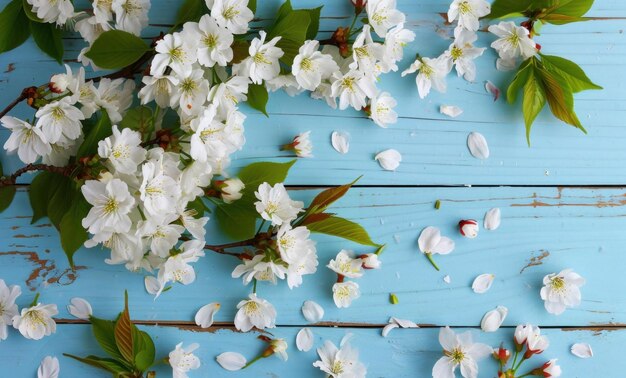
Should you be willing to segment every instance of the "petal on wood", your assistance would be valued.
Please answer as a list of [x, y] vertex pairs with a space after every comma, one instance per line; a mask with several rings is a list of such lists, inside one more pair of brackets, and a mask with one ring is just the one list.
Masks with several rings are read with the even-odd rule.
[[331, 143], [334, 149], [338, 152], [342, 154], [346, 154], [349, 150], [349, 136], [346, 132], [334, 131], [331, 135]]
[[60, 370], [59, 361], [56, 357], [46, 356], [42, 361], [38, 369], [37, 374], [37, 378], [58, 378]]
[[447, 275], [443, 277], [443, 281], [448, 284], [452, 283], [451, 282], [451, 277], [448, 275]]
[[484, 228], [487, 230], [495, 230], [500, 226], [501, 220], [501, 212], [499, 208], [492, 208], [485, 214], [484, 223]]
[[395, 171], [399, 165], [402, 160], [402, 156], [397, 150], [393, 149], [389, 149], [379, 153], [375, 156], [375, 160], [379, 163], [382, 168], [389, 171]]
[[400, 326], [396, 323], [389, 323], [384, 327], [382, 331], [382, 335], [383, 337], [387, 337], [391, 330], [392, 330], [399, 327]]
[[481, 321], [481, 329], [485, 332], [494, 332], [498, 330], [502, 324], [508, 314], [508, 309], [503, 306], [498, 306], [497, 308], [486, 313], [483, 317]]
[[145, 287], [147, 292], [152, 295], [156, 295], [159, 291], [160, 289], [160, 285], [156, 277], [152, 276], [145, 276], [144, 281]]
[[450, 117], [455, 118], [462, 114], [463, 112], [464, 111], [460, 108], [456, 106], [445, 105], [441, 105], [440, 108], [440, 113], [446, 115]]
[[474, 292], [480, 294], [484, 293], [488, 291], [492, 285], [495, 275], [491, 274], [481, 274], [473, 281], [472, 288]]
[[577, 343], [571, 346], [571, 353], [576, 356], [584, 359], [593, 357], [593, 352], [591, 346], [587, 343]]
[[313, 301], [308, 300], [304, 302], [301, 310], [306, 320], [312, 323], [316, 323], [322, 320], [324, 313], [324, 309], [320, 305]]
[[473, 157], [480, 159], [487, 159], [490, 154], [489, 148], [486, 140], [484, 136], [477, 132], [473, 132], [468, 135], [467, 141], [467, 145], [469, 150]]
[[210, 303], [202, 307], [198, 311], [195, 316], [195, 323], [202, 328], [206, 328], [210, 327], [213, 323], [215, 314], [218, 312], [221, 306], [220, 303], [213, 302], [215, 303]]
[[313, 334], [310, 328], [305, 327], [298, 332], [296, 336], [296, 346], [299, 351], [308, 352], [313, 346], [314, 341]]
[[70, 300], [70, 305], [67, 306], [68, 312], [75, 317], [79, 319], [88, 320], [92, 314], [92, 308], [89, 302], [88, 303], [85, 299], [76, 297]]
[[419, 326], [414, 322], [410, 320], [396, 318], [392, 317], [389, 321], [397, 324], [402, 328], [419, 328]]
[[237, 371], [242, 369], [246, 365], [247, 361], [245, 357], [239, 353], [233, 352], [225, 352], [215, 357], [220, 366], [226, 370], [233, 371]]
[[485, 86], [486, 91], [491, 94], [494, 98], [494, 102], [498, 100], [501, 94], [501, 93], [500, 89], [491, 82], [492, 81], [487, 80]]

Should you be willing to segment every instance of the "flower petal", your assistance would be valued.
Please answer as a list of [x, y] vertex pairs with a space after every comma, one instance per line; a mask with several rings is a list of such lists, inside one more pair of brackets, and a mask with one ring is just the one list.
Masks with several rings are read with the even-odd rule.
[[306, 327], [300, 330], [297, 334], [296, 339], [296, 346], [299, 351], [308, 352], [313, 346], [314, 341], [313, 334], [310, 328]]
[[426, 253], [431, 253], [434, 247], [440, 242], [441, 236], [440, 232], [438, 228], [432, 226], [428, 226], [422, 230], [418, 239], [418, 245], [421, 252]]
[[220, 366], [226, 370], [232, 371], [236, 371], [240, 370], [245, 366], [247, 362], [246, 358], [242, 355], [238, 353], [234, 352], [224, 352], [216, 357], [216, 361], [220, 364]]
[[398, 328], [400, 326], [396, 323], [390, 323], [386, 325], [385, 326], [382, 331], [382, 335], [383, 337], [387, 337], [389, 333], [392, 329]]
[[488, 79], [485, 84], [485, 88], [488, 93], [492, 94], [494, 98], [494, 102], [498, 100], [501, 94], [501, 90], [490, 81]]
[[447, 275], [443, 277], [443, 281], [448, 284], [452, 283], [451, 282], [451, 277], [448, 275]]
[[213, 302], [215, 303], [210, 303], [204, 306], [199, 309], [195, 316], [195, 323], [202, 328], [206, 328], [210, 327], [213, 323], [215, 314], [218, 312], [221, 306], [220, 303]]
[[46, 356], [42, 361], [38, 369], [37, 374], [37, 378], [58, 378], [60, 370], [59, 362], [57, 358], [50, 356]]
[[397, 150], [393, 149], [389, 149], [379, 153], [375, 156], [375, 160], [379, 163], [382, 168], [389, 171], [395, 171], [399, 165], [402, 160], [402, 156]]
[[308, 300], [304, 302], [301, 310], [306, 320], [312, 323], [316, 323], [322, 320], [324, 313], [324, 309], [320, 305], [313, 301]]
[[478, 159], [487, 159], [490, 154], [489, 148], [486, 140], [484, 136], [477, 132], [473, 132], [468, 135], [467, 142], [468, 147], [470, 152], [472, 156]]
[[160, 283], [159, 283], [157, 278], [153, 276], [147, 276], [144, 278], [144, 282], [146, 290], [149, 294], [155, 295], [159, 292], [160, 288]]
[[485, 214], [484, 221], [484, 228], [487, 230], [495, 230], [500, 226], [501, 220], [501, 212], [499, 208], [492, 208]]
[[481, 329], [485, 332], [494, 332], [498, 330], [502, 324], [508, 313], [508, 309], [503, 306], [498, 306], [497, 308], [486, 313], [483, 317], [481, 321]]
[[593, 352], [591, 346], [587, 343], [577, 343], [571, 346], [571, 353], [576, 356], [584, 359], [593, 357]]
[[440, 113], [446, 115], [450, 117], [455, 118], [462, 114], [463, 112], [464, 111], [460, 108], [456, 106], [445, 105], [441, 105], [440, 108]]
[[390, 322], [397, 324], [402, 328], [419, 328], [419, 326], [414, 322], [410, 320], [396, 318], [392, 317], [391, 319], [390, 317]]
[[481, 274], [473, 281], [472, 288], [474, 292], [480, 294], [484, 293], [488, 291], [492, 285], [495, 275], [491, 274]]
[[342, 154], [346, 154], [349, 150], [349, 136], [346, 132], [334, 131], [331, 135], [331, 143], [334, 149], [338, 152]]
[[79, 319], [87, 320], [91, 317], [92, 313], [92, 308], [89, 302], [88, 303], [85, 299], [76, 297], [70, 300], [70, 305], [67, 306], [68, 312], [75, 317]]

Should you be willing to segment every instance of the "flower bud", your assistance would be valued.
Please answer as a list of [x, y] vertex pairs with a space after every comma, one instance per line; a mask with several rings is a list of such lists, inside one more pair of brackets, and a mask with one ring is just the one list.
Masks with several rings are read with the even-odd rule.
[[55, 93], [59, 94], [65, 92], [69, 84], [69, 78], [67, 74], [56, 74], [52, 76], [48, 85], [49, 89], [54, 93]]
[[223, 186], [220, 188], [221, 192], [221, 196], [225, 203], [231, 203], [241, 198], [242, 196], [242, 190], [246, 187], [240, 179], [234, 178], [236, 179], [228, 179], [223, 182]]
[[500, 364], [505, 365], [506, 365], [511, 355], [509, 350], [502, 347], [502, 346], [497, 349], [494, 349], [493, 356]]
[[371, 254], [367, 254], [361, 255], [359, 257], [362, 262], [362, 267], [365, 269], [379, 269], [381, 266], [381, 262], [378, 258], [378, 255], [374, 253], [369, 253]]
[[471, 239], [475, 238], [478, 234], [479, 228], [478, 224], [476, 220], [471, 219], [469, 220], [461, 220], [459, 223], [459, 230], [461, 234], [462, 235], [466, 237]]
[[552, 359], [544, 364], [542, 367], [535, 369], [530, 374], [534, 376], [547, 377], [560, 377], [562, 372], [560, 366], [556, 364], [557, 359]]
[[367, 3], [367, 0], [351, 0], [352, 5], [355, 7], [355, 14], [357, 14], [357, 15], [361, 13], [365, 7]]
[[310, 131], [308, 131], [298, 135], [293, 139], [292, 143], [284, 145], [282, 148], [284, 150], [290, 150], [294, 151], [297, 156], [302, 158], [306, 158], [313, 157], [312, 152], [313, 146], [310, 140]]

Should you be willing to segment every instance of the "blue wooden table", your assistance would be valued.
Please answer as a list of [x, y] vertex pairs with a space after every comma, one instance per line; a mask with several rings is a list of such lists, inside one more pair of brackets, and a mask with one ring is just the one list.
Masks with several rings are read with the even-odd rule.
[[[349, 332], [372, 377], [427, 377], [442, 351], [436, 336], [440, 325], [472, 330], [476, 340], [496, 346], [503, 340], [510, 341], [515, 325], [528, 322], [544, 327], [552, 345], [542, 358], [558, 358], [566, 377], [621, 377], [624, 364], [621, 350], [626, 342], [625, 220], [626, 212], [626, 34], [626, 3], [622, 0], [597, 0], [591, 11], [592, 21], [557, 27], [545, 26], [539, 39], [545, 53], [563, 56], [580, 64], [603, 89], [576, 95], [577, 112], [589, 135], [555, 121], [547, 111], [540, 115], [532, 133], [532, 147], [528, 149], [520, 109], [494, 99], [483, 87], [487, 79], [504, 89], [510, 75], [495, 71], [495, 53], [489, 50], [478, 61], [478, 77], [472, 84], [450, 75], [447, 95], [433, 93], [425, 100], [419, 100], [413, 79], [388, 74], [380, 85], [398, 100], [399, 122], [383, 130], [355, 111], [336, 111], [303, 95], [293, 98], [281, 93], [272, 93], [268, 107], [269, 118], [245, 107], [247, 145], [236, 155], [233, 171], [254, 161], [285, 161], [287, 155], [278, 148], [299, 132], [312, 130], [315, 159], [300, 159], [287, 180], [294, 198], [309, 200], [325, 186], [344, 184], [363, 174], [358, 186], [336, 205], [337, 214], [364, 224], [375, 240], [387, 244], [381, 270], [372, 271], [359, 281], [363, 296], [348, 309], [336, 309], [330, 294], [334, 274], [323, 266], [342, 248], [360, 250], [360, 246], [317, 235], [320, 267], [315, 275], [306, 277], [301, 288], [291, 291], [285, 286], [259, 286], [259, 293], [277, 307], [277, 327], [270, 332], [290, 342], [288, 363], [272, 357], [236, 374], [220, 369], [214, 358], [223, 351], [238, 351], [251, 358], [261, 350], [254, 333], [241, 334], [232, 329], [235, 306], [250, 290], [229, 275], [237, 262], [225, 256], [209, 255], [195, 266], [199, 277], [191, 286], [176, 286], [155, 301], [144, 289], [143, 276], [104, 263], [104, 252], [83, 249], [75, 255], [76, 272], [69, 269], [55, 229], [45, 219], [31, 226], [27, 176], [10, 208], [0, 215], [0, 279], [23, 286], [19, 306], [27, 305], [39, 291], [45, 302], [59, 305], [57, 333], [40, 341], [26, 340], [14, 332], [0, 344], [0, 377], [33, 377], [42, 358], [50, 354], [61, 358], [61, 377], [108, 376], [61, 356], [64, 352], [82, 355], [99, 352], [87, 325], [71, 317], [65, 307], [74, 296], [88, 299], [99, 317], [113, 318], [123, 305], [123, 290], [129, 290], [132, 316], [155, 338], [158, 356], [164, 356], [179, 342], [198, 342], [202, 368], [191, 373], [192, 377], [322, 376], [311, 364], [317, 359], [315, 351], [299, 352], [295, 347], [295, 335], [306, 322], [299, 309], [305, 300], [315, 300], [327, 310], [322, 323], [313, 326], [317, 347], [327, 338], [337, 343]], [[43, 82], [63, 68], [39, 52], [31, 41], [15, 50], [0, 56], [0, 105], [10, 102], [22, 88]], [[407, 25], [418, 35], [404, 56], [440, 54], [450, 42], [440, 36], [447, 27], [439, 13], [447, 11], [449, 0], [398, 0], [398, 7], [407, 14]], [[543, 275], [571, 267], [587, 279], [581, 305], [558, 316], [547, 314], [539, 295]], [[435, 225], [458, 243], [455, 252], [438, 260], [443, 270], [436, 272], [416, 248], [420, 229]], [[468, 218], [480, 219], [493, 206], [502, 210], [502, 225], [496, 232], [482, 232], [476, 240], [463, 239], [456, 230], [457, 221]], [[178, 0], [154, 0], [146, 36], [154, 36], [172, 24]], [[348, 1], [327, 1], [323, 11], [320, 31], [327, 33], [346, 21], [351, 10]], [[502, 304], [510, 310], [503, 327], [494, 334], [483, 333], [478, 326], [484, 313]], [[486, 136], [492, 153], [488, 160], [475, 160], [466, 149], [466, 137], [473, 130]], [[211, 301], [223, 304], [213, 327], [201, 331], [192, 321], [198, 308]], [[396, 172], [382, 171], [372, 156], [391, 147], [401, 152], [404, 160]], [[387, 339], [379, 334], [391, 315], [420, 323], [421, 329], [394, 330]], [[337, 129], [351, 134], [351, 151], [343, 156], [331, 149], [330, 134]], [[496, 275], [492, 290], [482, 295], [471, 292], [472, 279], [483, 272]], [[568, 349], [576, 342], [591, 343], [596, 356], [586, 361], [573, 356]], [[276, 0], [259, 1], [259, 25], [265, 24], [280, 2]], [[441, 104], [457, 105], [466, 111], [455, 120], [439, 114]], [[74, 59], [82, 46], [80, 39], [66, 38], [66, 59]], [[8, 173], [22, 166], [16, 157], [0, 154], [0, 160]], [[218, 230], [209, 223], [207, 236], [208, 242], [224, 241]], [[481, 377], [496, 370], [494, 361], [483, 361]], [[296, 7], [318, 6], [320, 0], [296, 0]], [[487, 46], [494, 37], [481, 31], [479, 44]], [[160, 364], [157, 376], [169, 376], [172, 370]], [[22, 106], [11, 114], [27, 117], [29, 110]], [[10, 132], [0, 128], [0, 143], [4, 143]], [[389, 304], [389, 293], [396, 293], [400, 303]], [[411, 63], [405, 58], [401, 70]], [[441, 200], [439, 211], [432, 205]]]

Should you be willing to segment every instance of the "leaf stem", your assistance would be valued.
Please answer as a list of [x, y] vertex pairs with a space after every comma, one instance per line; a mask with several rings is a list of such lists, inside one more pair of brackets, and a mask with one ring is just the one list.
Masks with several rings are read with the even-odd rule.
[[435, 262], [432, 257], [432, 254], [430, 253], [424, 253], [427, 258], [434, 268], [438, 271], [440, 271], [440, 269]]
[[257, 290], [257, 279], [255, 279], [257, 278], [253, 279], [253, 293], [256, 294]]
[[265, 357], [262, 354], [255, 357], [255, 358], [245, 364], [242, 368], [243, 369], [247, 368], [248, 367], [256, 362], [261, 359]]

